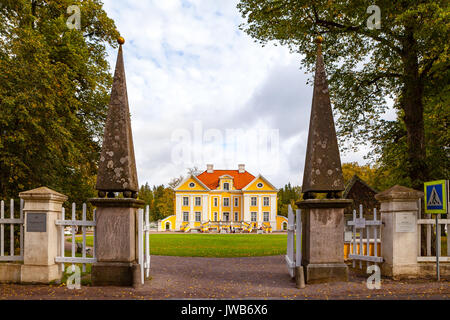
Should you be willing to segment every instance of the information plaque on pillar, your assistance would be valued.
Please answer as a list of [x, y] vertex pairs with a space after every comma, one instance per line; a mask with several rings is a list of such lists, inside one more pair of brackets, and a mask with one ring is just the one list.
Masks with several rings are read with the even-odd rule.
[[46, 220], [47, 216], [46, 213], [27, 213], [26, 230], [28, 232], [46, 232], [47, 218]]
[[409, 213], [403, 212], [397, 212], [396, 215], [396, 232], [401, 233], [411, 233], [416, 231], [417, 226], [415, 218], [415, 216]]

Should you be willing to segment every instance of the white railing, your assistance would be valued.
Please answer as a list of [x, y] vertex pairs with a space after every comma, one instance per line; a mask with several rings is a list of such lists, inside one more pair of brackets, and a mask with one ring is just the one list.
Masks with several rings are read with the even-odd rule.
[[[24, 242], [23, 238], [24, 234], [24, 230], [23, 227], [24, 223], [23, 212], [23, 201], [21, 198], [20, 202], [19, 219], [15, 219], [14, 208], [14, 199], [11, 199], [10, 202], [10, 211], [9, 209], [10, 217], [5, 219], [5, 205], [4, 201], [0, 201], [0, 262], [19, 262], [24, 260], [23, 256]], [[9, 255], [5, 256], [5, 225], [9, 225], [10, 235], [10, 242]], [[15, 254], [15, 231], [14, 229], [15, 225], [19, 225], [19, 235], [20, 239], [19, 243], [20, 249], [20, 253], [17, 257]]]
[[[297, 209], [295, 216], [290, 204], [288, 208], [287, 248], [287, 253], [285, 259], [289, 274], [293, 279], [295, 276], [295, 268], [301, 266], [302, 253], [301, 246], [302, 229], [301, 216], [301, 210]], [[295, 259], [294, 256], [294, 246], [295, 248]]]
[[148, 278], [150, 274], [150, 234], [149, 211], [149, 206], [146, 206], [144, 218], [144, 210], [139, 208], [138, 213], [138, 262], [140, 266], [141, 272], [141, 283], [144, 284], [146, 278]]
[[[359, 218], [357, 218], [356, 210], [353, 210], [353, 220], [348, 222], [348, 226], [353, 226], [351, 245], [352, 249], [348, 259], [352, 259], [353, 268], [356, 264], [356, 260], [359, 260], [359, 267], [362, 268], [362, 261], [377, 263], [383, 263], [383, 258], [378, 256], [378, 252], [379, 234], [381, 237], [381, 229], [382, 221], [377, 219], [377, 211], [374, 207], [373, 214], [373, 220], [366, 220], [363, 215], [363, 206], [359, 205]], [[374, 242], [374, 256], [370, 255], [370, 243]], [[366, 240], [363, 239], [364, 234], [363, 230], [366, 230]], [[364, 243], [366, 243], [366, 254], [364, 254]], [[373, 232], [373, 237], [371, 240], [370, 233], [371, 229]], [[357, 235], [357, 229], [359, 229], [359, 238]], [[359, 242], [359, 250], [357, 250], [358, 244]]]
[[[96, 226], [95, 209], [93, 213], [93, 221], [87, 221], [86, 208], [85, 202], [82, 207], [82, 220], [76, 220], [76, 204], [72, 203], [72, 215], [71, 220], [65, 220], [65, 208], [62, 208], [62, 220], [58, 220], [54, 223], [60, 227], [60, 254], [62, 255], [55, 258], [55, 263], [61, 263], [62, 268], [64, 271], [64, 263], [71, 263], [73, 268], [75, 263], [82, 264], [82, 272], [86, 272], [86, 264], [92, 264], [97, 262], [95, 251], [95, 228]], [[65, 227], [67, 226], [71, 227], [71, 257], [65, 257]], [[92, 247], [91, 257], [87, 257], [87, 247], [86, 245], [87, 227], [90, 227], [94, 229], [93, 236], [93, 249]], [[82, 257], [76, 257], [77, 248], [76, 233], [78, 227], [82, 227]]]
[[[432, 236], [434, 233], [431, 226], [435, 226], [436, 234], [436, 239], [441, 239], [441, 225], [446, 225], [447, 231], [447, 251], [446, 256], [439, 256], [439, 262], [450, 262], [450, 219], [441, 219], [441, 215], [438, 215], [438, 228], [436, 228], [436, 219], [430, 214], [425, 214], [423, 219], [422, 216], [422, 209], [421, 211], [422, 204], [420, 199], [419, 202], [419, 207], [417, 220], [418, 232], [418, 253], [417, 262], [436, 262], [436, 256], [432, 256]], [[422, 256], [421, 246], [422, 242], [422, 226], [427, 226], [424, 228], [426, 236], [426, 256]]]

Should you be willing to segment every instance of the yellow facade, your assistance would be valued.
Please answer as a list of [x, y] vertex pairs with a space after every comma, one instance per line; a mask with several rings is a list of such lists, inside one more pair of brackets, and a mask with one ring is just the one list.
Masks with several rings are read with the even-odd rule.
[[238, 170], [208, 170], [197, 176], [192, 175], [185, 179], [175, 188], [175, 213], [172, 219], [176, 222], [171, 224], [171, 231], [183, 231], [185, 225], [189, 225], [189, 231], [196, 230], [217, 230], [230, 228], [243, 229], [243, 223], [251, 224], [255, 228], [273, 231], [281, 230], [277, 215], [277, 189], [262, 176], [255, 177], [241, 168]]

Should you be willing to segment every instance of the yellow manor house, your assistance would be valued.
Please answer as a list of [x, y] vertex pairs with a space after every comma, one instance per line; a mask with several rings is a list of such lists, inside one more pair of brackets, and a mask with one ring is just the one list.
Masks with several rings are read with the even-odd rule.
[[224, 233], [235, 232], [269, 232], [285, 230], [287, 226], [287, 218], [277, 215], [277, 189], [266, 179], [261, 175], [256, 177], [245, 170], [245, 165], [239, 165], [238, 170], [214, 170], [213, 165], [207, 165], [207, 170], [196, 176], [192, 175], [181, 181], [175, 189], [175, 214], [157, 222], [159, 231], [206, 232], [220, 232]]

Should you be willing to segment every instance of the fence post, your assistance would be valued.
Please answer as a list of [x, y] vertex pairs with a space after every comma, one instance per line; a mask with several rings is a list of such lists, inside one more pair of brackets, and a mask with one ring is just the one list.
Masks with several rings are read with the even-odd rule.
[[24, 256], [24, 264], [21, 269], [21, 283], [42, 283], [47, 284], [55, 280], [61, 280], [62, 272], [60, 265], [55, 263], [55, 259], [58, 255], [59, 251], [58, 244], [58, 236], [59, 228], [55, 225], [55, 221], [61, 218], [62, 204], [67, 200], [67, 196], [63, 195], [45, 187], [41, 187], [30, 191], [19, 193], [20, 198], [24, 200]]
[[417, 261], [418, 253], [418, 236], [417, 213], [419, 209], [418, 201], [423, 195], [423, 193], [412, 189], [396, 185], [389, 189], [374, 196], [381, 204], [381, 219], [383, 223], [381, 230], [381, 251], [383, 255], [384, 262], [381, 266], [382, 275], [388, 276], [397, 279], [412, 276], [418, 276], [419, 268]]

